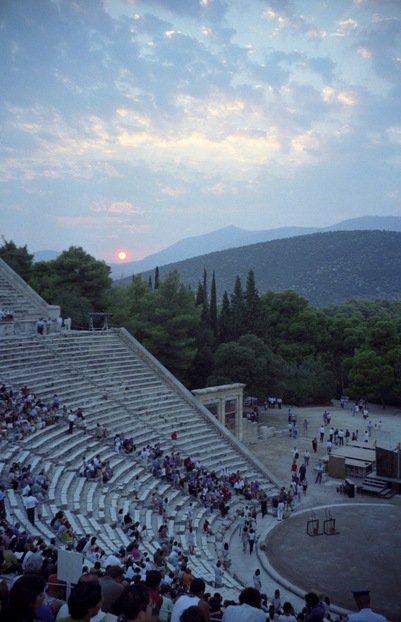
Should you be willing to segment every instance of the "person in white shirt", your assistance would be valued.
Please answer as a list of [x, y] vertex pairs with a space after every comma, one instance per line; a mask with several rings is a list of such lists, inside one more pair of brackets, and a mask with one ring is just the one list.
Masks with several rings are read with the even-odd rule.
[[260, 568], [256, 569], [254, 574], [253, 576], [253, 580], [254, 588], [261, 592], [262, 588], [262, 584], [260, 574]]
[[39, 502], [37, 498], [30, 493], [26, 498], [25, 497], [24, 503], [26, 510], [28, 519], [30, 523], [34, 526], [35, 524], [35, 509]]
[[290, 602], [285, 602], [283, 605], [283, 612], [278, 618], [278, 622], [297, 622], [297, 619], [294, 614], [294, 610], [293, 607]]
[[110, 566], [120, 566], [121, 564], [121, 558], [113, 554], [109, 554], [109, 555], [105, 557], [102, 561], [102, 566], [103, 568], [107, 568]]
[[194, 578], [191, 583], [189, 594], [184, 594], [178, 598], [178, 599], [174, 604], [170, 622], [179, 622], [182, 614], [185, 610], [192, 606], [198, 606], [205, 618], [205, 622], [209, 622], [209, 605], [202, 599], [205, 591], [205, 583], [202, 579]]
[[240, 605], [231, 605], [226, 608], [223, 615], [222, 622], [266, 622], [266, 615], [261, 608], [261, 594], [256, 588], [248, 587], [242, 591], [239, 597], [239, 601]]
[[76, 417], [75, 416], [75, 415], [71, 410], [67, 418], [69, 427], [68, 429], [68, 433], [71, 434], [73, 433], [73, 429]]
[[353, 593], [356, 605], [358, 609], [358, 613], [350, 614], [347, 616], [345, 622], [387, 622], [387, 618], [380, 614], [375, 613], [370, 607], [370, 594], [369, 590], [354, 590]]
[[224, 573], [223, 570], [222, 563], [219, 559], [213, 569], [215, 577], [215, 588], [221, 588], [223, 585], [223, 577]]

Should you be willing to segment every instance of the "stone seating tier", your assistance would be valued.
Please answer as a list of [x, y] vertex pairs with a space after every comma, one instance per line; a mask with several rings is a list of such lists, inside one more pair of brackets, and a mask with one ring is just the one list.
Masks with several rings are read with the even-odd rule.
[[[207, 467], [219, 471], [224, 464], [231, 470], [240, 469], [245, 475], [259, 479], [265, 489], [275, 488], [252, 462], [234, 446], [230, 438], [214, 425], [214, 418], [196, 412], [181, 393], [178, 386], [174, 386], [159, 373], [120, 338], [118, 331], [100, 336], [90, 334], [56, 335], [32, 339], [31, 359], [27, 354], [27, 339], [5, 338], [8, 376], [5, 383], [18, 388], [25, 384], [41, 398], [49, 398], [56, 392], [61, 403], [70, 408], [83, 407], [88, 434], [76, 429], [72, 435], [67, 435], [67, 424], [63, 422], [36, 433], [20, 442], [16, 449], [6, 454], [13, 460], [21, 456], [28, 462], [43, 460], [51, 480], [48, 504], [44, 511], [47, 521], [56, 510], [64, 508], [70, 521], [80, 534], [88, 532], [98, 536], [100, 546], [108, 550], [128, 543], [128, 536], [122, 529], [113, 527], [119, 506], [124, 503], [138, 520], [149, 527], [149, 541], [140, 545], [151, 554], [157, 543], [157, 530], [162, 519], [151, 505], [152, 493], [157, 485], [169, 499], [168, 527], [187, 544], [186, 515], [189, 502], [193, 502], [197, 539], [196, 554], [190, 558], [195, 571], [213, 581], [212, 567], [216, 560], [226, 528], [235, 520], [236, 509], [245, 504], [243, 497], [233, 497], [229, 518], [223, 522], [216, 510], [212, 513], [182, 490], [155, 479], [142, 462], [138, 451], [143, 447], [160, 439], [164, 453], [171, 451], [170, 433], [174, 428], [178, 433], [177, 449], [182, 455], [193, 454]], [[108, 459], [114, 471], [112, 479], [103, 486], [96, 481], [87, 481], [77, 475], [82, 456], [93, 457], [98, 452], [103, 460]], [[114, 432], [124, 432], [135, 439], [137, 450], [133, 455], [116, 454], [112, 445]], [[30, 529], [19, 493], [9, 502], [25, 526]], [[98, 422], [108, 426], [111, 437], [98, 441], [92, 433]], [[212, 520], [216, 536], [203, 536], [202, 527], [205, 516]], [[140, 476], [141, 487], [138, 501], [133, 499], [133, 484], [136, 474]], [[39, 521], [37, 528], [39, 533], [52, 534], [47, 522]], [[226, 588], [238, 592], [236, 580], [228, 576], [225, 580]], [[21, 364], [14, 364], [9, 355], [14, 351], [21, 357]], [[104, 400], [101, 396], [106, 389], [110, 399]]]
[[26, 298], [23, 293], [9, 287], [8, 281], [0, 275], [0, 308], [9, 308], [13, 309], [14, 315], [15, 318], [34, 319], [38, 320], [41, 316], [36, 308], [27, 303]]

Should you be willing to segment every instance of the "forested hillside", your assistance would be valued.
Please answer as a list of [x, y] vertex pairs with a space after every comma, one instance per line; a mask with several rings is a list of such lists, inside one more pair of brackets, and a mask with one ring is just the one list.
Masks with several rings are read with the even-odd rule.
[[[109, 266], [88, 255], [81, 247], [71, 247], [53, 261], [34, 263], [28, 249], [6, 241], [0, 249], [0, 255], [50, 303], [60, 305], [63, 317], [71, 316], [74, 330], [86, 330], [93, 312], [108, 311], [111, 326], [124, 326], [161, 362], [190, 389], [239, 382], [245, 383], [248, 394], [265, 399], [267, 395], [279, 396], [288, 404], [326, 403], [342, 394], [384, 404], [401, 404], [401, 300], [389, 300], [400, 297], [399, 276], [400, 233], [362, 233], [321, 234], [295, 240], [296, 256], [287, 244], [284, 251], [281, 243], [260, 244], [245, 248], [248, 259], [254, 258], [255, 271], [237, 263], [231, 269], [232, 281], [226, 282], [221, 304], [217, 302], [216, 286], [231, 254], [219, 253], [227, 262], [213, 260], [211, 274], [204, 267], [203, 258], [197, 262], [197, 286], [191, 288], [183, 282], [178, 272], [170, 272], [162, 279], [157, 268], [151, 279], [132, 278], [126, 287], [113, 287]], [[257, 270], [263, 283], [264, 273], [256, 263], [268, 246], [271, 259], [267, 271], [275, 278], [274, 265], [278, 273], [285, 264], [299, 280], [303, 270], [314, 289], [319, 308], [291, 288], [277, 293], [270, 290], [262, 294]], [[365, 300], [355, 300], [329, 305], [330, 295], [337, 288], [339, 297], [364, 296]], [[242, 279], [238, 274], [248, 270]]]
[[[208, 274], [216, 273], [217, 298], [221, 302], [224, 291], [231, 291], [236, 274], [245, 282], [249, 269], [253, 270], [260, 295], [270, 290], [276, 292], [291, 289], [305, 297], [314, 307], [342, 302], [351, 299], [372, 300], [382, 298], [393, 300], [401, 299], [401, 233], [385, 231], [339, 231], [300, 236], [288, 239], [276, 240], [218, 252], [159, 267], [160, 279], [173, 270], [178, 270], [182, 282], [192, 287], [195, 291], [205, 268]], [[144, 281], [154, 277], [154, 270], [141, 274]], [[115, 284], [127, 285], [131, 279], [123, 279]]]

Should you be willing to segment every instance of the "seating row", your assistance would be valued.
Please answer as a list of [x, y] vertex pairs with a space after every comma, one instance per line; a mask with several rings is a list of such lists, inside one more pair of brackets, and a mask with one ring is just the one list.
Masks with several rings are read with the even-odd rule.
[[[224, 467], [243, 472], [248, 476], [260, 480], [266, 489], [275, 488], [244, 453], [240, 453], [227, 436], [213, 424], [213, 419], [195, 411], [179, 391], [138, 354], [128, 347], [117, 331], [101, 336], [84, 333], [67, 339], [62, 336], [49, 336], [41, 340], [35, 337], [30, 359], [26, 355], [28, 339], [5, 338], [7, 348], [21, 354], [21, 366], [9, 363], [7, 383], [16, 388], [26, 385], [44, 400], [56, 392], [61, 403], [70, 408], [83, 407], [87, 434], [77, 428], [68, 435], [66, 422], [52, 426], [20, 441], [16, 449], [7, 448], [7, 459], [14, 460], [19, 456], [38, 465], [45, 459], [51, 481], [47, 518], [58, 509], [63, 509], [74, 528], [81, 534], [86, 532], [96, 534], [104, 549], [128, 544], [127, 533], [115, 526], [118, 509], [123, 506], [130, 509], [140, 522], [148, 526], [149, 540], [141, 545], [150, 552], [156, 547], [158, 529], [163, 518], [155, 510], [151, 502], [155, 486], [169, 498], [168, 527], [187, 549], [186, 515], [189, 501], [194, 503], [194, 524], [197, 536], [195, 555], [190, 557], [195, 570], [212, 580], [212, 569], [227, 528], [236, 515], [236, 508], [243, 504], [243, 499], [233, 498], [232, 518], [222, 521], [219, 513], [204, 507], [182, 490], [155, 479], [140, 458], [140, 448], [159, 440], [165, 453], [171, 451], [170, 435], [174, 428], [178, 433], [178, 449], [182, 455], [194, 455], [209, 469], [219, 470]], [[108, 460], [114, 472], [111, 480], [103, 485], [98, 481], [88, 481], [77, 474], [83, 457], [91, 458], [99, 453], [101, 460]], [[135, 439], [136, 451], [131, 455], [114, 453], [113, 437], [116, 432]], [[28, 524], [19, 494], [10, 500], [12, 511]], [[98, 439], [92, 434], [98, 422], [108, 427], [110, 434], [107, 439]], [[206, 517], [212, 522], [216, 536], [205, 536], [201, 527]], [[133, 496], [133, 483], [139, 474], [141, 487], [138, 501]], [[41, 520], [36, 527], [44, 534], [50, 527]], [[236, 585], [236, 580], [227, 576], [226, 583]], [[40, 371], [34, 361], [40, 361]]]

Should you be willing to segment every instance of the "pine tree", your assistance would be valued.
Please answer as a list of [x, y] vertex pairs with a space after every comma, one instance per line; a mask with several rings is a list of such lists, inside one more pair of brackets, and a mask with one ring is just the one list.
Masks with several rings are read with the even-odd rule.
[[196, 352], [195, 334], [199, 323], [199, 311], [196, 307], [193, 293], [180, 281], [178, 272], [174, 271], [161, 280], [159, 289], [152, 291], [148, 290], [141, 300], [139, 312], [136, 316], [136, 334], [140, 335], [142, 344], [171, 371], [180, 381], [185, 382], [188, 378]]
[[23, 247], [17, 247], [13, 241], [7, 241], [3, 235], [1, 236], [3, 243], [0, 249], [0, 257], [18, 274], [26, 281], [29, 281], [32, 275], [32, 270], [34, 255], [29, 253], [26, 245]]

